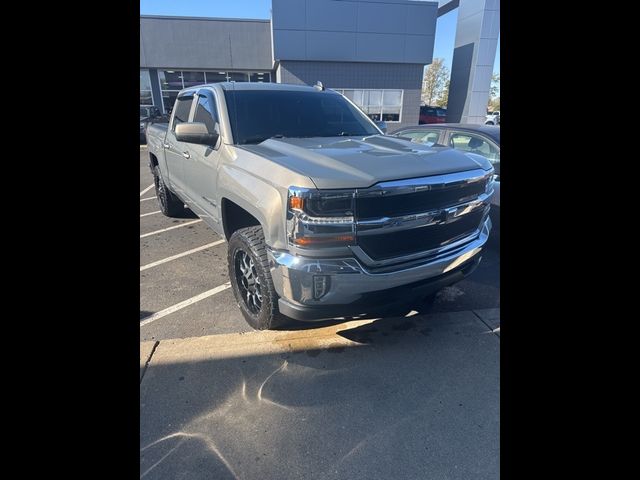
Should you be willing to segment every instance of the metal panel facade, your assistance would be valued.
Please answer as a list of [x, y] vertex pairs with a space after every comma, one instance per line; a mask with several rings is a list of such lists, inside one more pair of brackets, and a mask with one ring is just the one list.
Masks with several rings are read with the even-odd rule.
[[[274, 60], [338, 61], [353, 62], [415, 63], [431, 64], [434, 42], [438, 3], [434, 2], [403, 0], [272, 0]], [[294, 37], [297, 41], [292, 43]]]
[[484, 123], [488, 103], [491, 80], [499, 33], [500, 7], [500, 0], [460, 0], [454, 52], [452, 63], [447, 121], [480, 124]]
[[273, 69], [270, 24], [269, 20], [246, 20], [174, 17], [140, 16], [140, 68], [171, 68], [200, 70], [207, 69], [244, 69], [267, 70]]

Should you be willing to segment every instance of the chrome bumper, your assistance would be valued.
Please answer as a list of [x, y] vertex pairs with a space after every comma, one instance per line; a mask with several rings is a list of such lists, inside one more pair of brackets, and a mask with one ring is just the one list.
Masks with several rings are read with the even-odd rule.
[[[467, 263], [479, 254], [488, 238], [491, 227], [491, 219], [487, 218], [476, 236], [467, 243], [420, 262], [413, 261], [410, 267], [400, 265], [396, 271], [387, 269], [382, 273], [376, 273], [374, 269], [368, 269], [354, 257], [344, 258], [314, 258], [292, 255], [287, 252], [268, 249], [268, 254], [274, 286], [281, 299], [293, 305], [313, 307], [349, 305], [358, 302], [365, 294], [382, 291], [445, 275], [460, 266]], [[314, 297], [314, 277], [324, 276], [325, 293], [319, 298]]]

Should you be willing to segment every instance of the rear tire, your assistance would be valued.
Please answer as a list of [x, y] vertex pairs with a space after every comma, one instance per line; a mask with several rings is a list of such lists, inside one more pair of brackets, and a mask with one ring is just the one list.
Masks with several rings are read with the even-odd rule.
[[272, 329], [287, 323], [287, 318], [278, 311], [278, 296], [275, 290], [269, 267], [263, 230], [259, 225], [240, 229], [233, 233], [229, 240], [228, 253], [228, 261], [229, 277], [236, 302], [248, 324], [253, 328], [259, 330]]
[[184, 204], [166, 185], [163, 181], [159, 166], [157, 164], [153, 170], [156, 196], [162, 213], [168, 217], [180, 217], [184, 212]]

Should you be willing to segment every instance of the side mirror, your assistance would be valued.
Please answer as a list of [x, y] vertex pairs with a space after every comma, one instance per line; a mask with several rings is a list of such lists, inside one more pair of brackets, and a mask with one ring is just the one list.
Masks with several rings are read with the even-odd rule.
[[379, 129], [383, 131], [382, 132], [386, 134], [387, 132], [387, 125], [385, 121], [375, 121], [375, 122]]
[[191, 122], [189, 123], [181, 123], [176, 126], [175, 131], [176, 140], [187, 143], [200, 144], [210, 146], [215, 146], [219, 137], [219, 133], [215, 132], [209, 132], [205, 124], [198, 122]]

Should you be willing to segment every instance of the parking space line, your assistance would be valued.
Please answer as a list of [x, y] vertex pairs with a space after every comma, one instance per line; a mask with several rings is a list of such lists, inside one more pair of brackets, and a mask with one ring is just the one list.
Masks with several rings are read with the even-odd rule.
[[140, 197], [147, 192], [152, 188], [154, 187], [154, 185], [153, 183], [140, 192]]
[[192, 221], [172, 226], [167, 228], [154, 231], [144, 234], [140, 235], [140, 238], [144, 238], [150, 236], [168, 231], [201, 222], [202, 220], [203, 219], [198, 219]]
[[141, 218], [144, 217], [151, 215], [158, 214], [156, 213], [161, 213], [161, 210], [157, 210], [159, 211], [150, 212], [150, 213], [141, 214], [140, 216]]
[[214, 242], [180, 253], [151, 263], [140, 267], [140, 272], [148, 269], [165, 263], [203, 250], [207, 249], [225, 242], [225, 240], [220, 240], [215, 242]]
[[207, 298], [227, 289], [231, 286], [229, 282], [226, 283], [179, 303], [164, 309], [144, 318], [140, 323], [140, 328], [168, 315]]
[[150, 200], [152, 200], [158, 197], [154, 196], [153, 197], [149, 197], [140, 199], [140, 202]]

